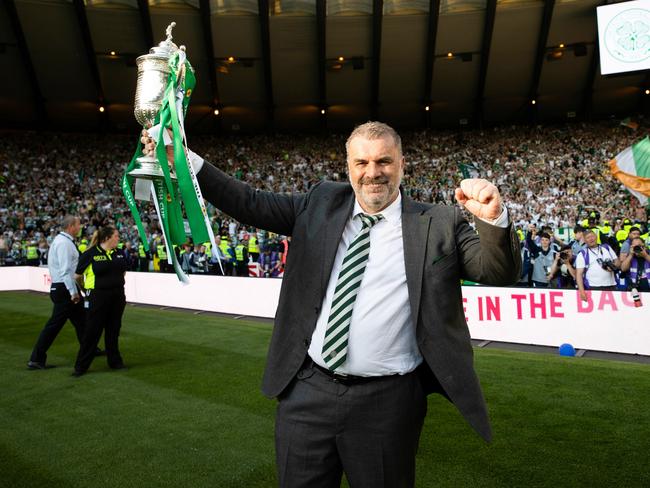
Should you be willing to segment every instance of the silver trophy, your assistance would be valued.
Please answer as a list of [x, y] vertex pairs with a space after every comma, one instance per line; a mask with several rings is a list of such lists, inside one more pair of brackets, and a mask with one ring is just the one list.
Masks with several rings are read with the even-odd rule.
[[[169, 60], [172, 55], [179, 50], [185, 50], [185, 46], [178, 46], [172, 42], [172, 29], [177, 25], [174, 21], [166, 28], [166, 39], [157, 46], [150, 49], [149, 53], [138, 57], [136, 61], [138, 69], [138, 73], [134, 109], [135, 119], [146, 129], [152, 127], [161, 107], [170, 72]], [[164, 178], [164, 173], [156, 157], [141, 155], [137, 160], [136, 168], [129, 172], [131, 176], [144, 179]], [[172, 170], [171, 178], [177, 179]]]

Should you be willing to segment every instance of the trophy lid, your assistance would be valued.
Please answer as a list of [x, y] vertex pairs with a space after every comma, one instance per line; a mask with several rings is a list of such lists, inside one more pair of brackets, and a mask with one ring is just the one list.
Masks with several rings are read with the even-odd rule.
[[172, 41], [172, 29], [176, 26], [176, 22], [171, 22], [171, 24], [167, 27], [166, 32], [166, 39], [158, 44], [160, 45], [150, 48], [149, 54], [166, 57], [168, 58], [180, 48]]

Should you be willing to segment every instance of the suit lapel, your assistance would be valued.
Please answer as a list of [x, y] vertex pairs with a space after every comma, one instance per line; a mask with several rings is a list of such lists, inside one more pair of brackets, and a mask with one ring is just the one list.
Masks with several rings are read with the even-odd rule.
[[402, 232], [406, 275], [409, 298], [413, 320], [415, 325], [417, 325], [419, 313], [422, 287], [422, 277], [429, 230], [431, 220], [429, 216], [423, 214], [426, 207], [421, 206], [403, 194], [402, 205]]
[[323, 227], [324, 231], [321, 241], [321, 261], [322, 265], [321, 274], [321, 283], [320, 298], [324, 297], [327, 287], [336, 254], [341, 237], [348, 219], [352, 212], [354, 201], [354, 193], [351, 191], [345, 194], [341, 201], [333, 202], [331, 212], [328, 213], [328, 219]]

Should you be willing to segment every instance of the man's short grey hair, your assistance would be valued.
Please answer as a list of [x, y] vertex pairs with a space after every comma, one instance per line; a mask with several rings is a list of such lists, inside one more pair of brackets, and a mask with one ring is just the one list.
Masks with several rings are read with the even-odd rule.
[[349, 136], [346, 142], [346, 151], [349, 155], [349, 147], [352, 140], [357, 137], [363, 137], [370, 140], [380, 139], [388, 136], [392, 138], [400, 156], [402, 155], [402, 148], [401, 139], [398, 133], [391, 127], [385, 123], [373, 121], [370, 121], [356, 127]]
[[79, 217], [72, 215], [66, 215], [63, 219], [62, 223], [62, 227], [63, 229], [67, 229], [73, 225], [78, 221], [80, 220]]

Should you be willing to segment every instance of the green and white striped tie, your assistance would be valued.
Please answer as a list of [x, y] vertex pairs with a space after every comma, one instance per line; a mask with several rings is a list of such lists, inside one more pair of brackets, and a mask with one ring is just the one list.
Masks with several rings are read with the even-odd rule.
[[349, 246], [344, 256], [334, 292], [322, 350], [322, 358], [329, 369], [333, 371], [345, 362], [347, 357], [349, 330], [353, 307], [362, 281], [370, 250], [370, 229], [384, 217], [380, 214], [370, 215], [360, 213], [362, 228]]

